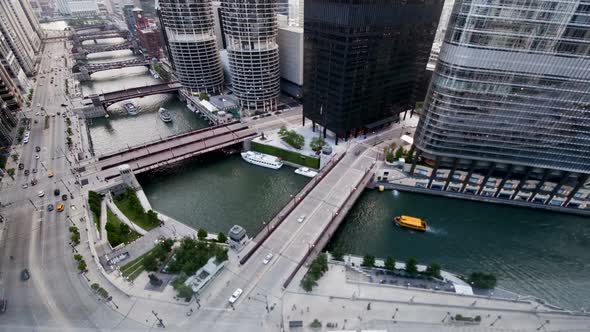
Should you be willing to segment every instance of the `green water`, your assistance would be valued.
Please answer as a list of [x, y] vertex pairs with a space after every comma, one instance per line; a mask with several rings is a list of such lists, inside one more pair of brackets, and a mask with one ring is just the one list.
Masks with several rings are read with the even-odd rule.
[[277, 171], [249, 164], [243, 161], [239, 155], [211, 155], [200, 159], [175, 166], [171, 169], [138, 178], [153, 208], [195, 228], [203, 228], [211, 232], [228, 232], [232, 225], [238, 224], [245, 228], [249, 235], [253, 235], [263, 227], [262, 223], [270, 220], [290, 200], [292, 195], [300, 191], [310, 179], [294, 173], [294, 169], [286, 166]]
[[[380, 193], [376, 191], [366, 191], [359, 199], [334, 237], [328, 247], [337, 247], [345, 252], [362, 255], [371, 254], [380, 257], [392, 256], [401, 261], [413, 256], [423, 263], [438, 262], [445, 269], [465, 274], [475, 271], [491, 272], [498, 277], [500, 287], [525, 295], [534, 295], [570, 309], [590, 308], [590, 218], [548, 212], [544, 211], [482, 203], [405, 192], [391, 191]], [[427, 221], [430, 229], [427, 233], [413, 232], [393, 226], [392, 217], [401, 213], [418, 217]]]

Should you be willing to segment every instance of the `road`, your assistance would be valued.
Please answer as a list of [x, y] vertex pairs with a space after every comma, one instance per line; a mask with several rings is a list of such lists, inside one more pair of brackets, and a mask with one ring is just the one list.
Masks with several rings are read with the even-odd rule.
[[[15, 180], [5, 177], [2, 184], [0, 199], [3, 205], [1, 211], [7, 221], [0, 225], [3, 229], [0, 235], [0, 292], [8, 301], [7, 311], [0, 316], [0, 331], [36, 330], [42, 328], [81, 328], [95, 330], [111, 327], [121, 322], [122, 316], [98, 301], [92, 294], [87, 281], [77, 270], [72, 257], [72, 248], [68, 245], [70, 220], [79, 220], [82, 205], [67, 158], [66, 135], [66, 123], [63, 117], [50, 115], [65, 111], [60, 105], [67, 102], [64, 91], [64, 82], [69, 74], [63, 56], [68, 56], [63, 40], [52, 40], [46, 44], [37, 75], [37, 84], [31, 105], [21, 115], [31, 118], [30, 140], [28, 144], [15, 147], [25, 168], [31, 172], [29, 176], [24, 176], [24, 170], [16, 171]], [[61, 196], [54, 196], [54, 189], [60, 189], [62, 194], [71, 191], [74, 197], [65, 201], [66, 208], [65, 212], [47, 211], [47, 205], [61, 203]], [[26, 281], [21, 281], [21, 271], [28, 267], [32, 277]], [[135, 327], [139, 325], [127, 320], [121, 326]], [[49, 128], [45, 129], [45, 115], [49, 115]], [[48, 178], [48, 170], [56, 173], [53, 178]], [[36, 178], [39, 184], [32, 186], [30, 182]], [[38, 197], [41, 190], [45, 192], [44, 197]], [[41, 152], [35, 152], [36, 145], [41, 148]], [[24, 183], [28, 183], [28, 188], [21, 188]], [[50, 83], [52, 76], [55, 83]], [[44, 112], [37, 104], [43, 106]], [[38, 153], [39, 159], [34, 158]]]

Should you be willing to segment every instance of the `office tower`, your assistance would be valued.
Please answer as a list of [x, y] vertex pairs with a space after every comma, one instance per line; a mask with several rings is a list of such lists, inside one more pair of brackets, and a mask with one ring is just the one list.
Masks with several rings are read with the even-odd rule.
[[25, 72], [21, 67], [14, 53], [11, 48], [7, 38], [4, 34], [0, 32], [0, 64], [4, 69], [6, 71], [6, 75], [19, 87], [22, 92], [28, 90], [29, 82]]
[[210, 94], [220, 94], [223, 90], [223, 73], [219, 54], [216, 43], [213, 24], [213, 14], [211, 0], [159, 0], [161, 26], [165, 36], [166, 45], [177, 79], [187, 88], [195, 92], [206, 92]]
[[[533, 199], [546, 182], [551, 184], [547, 199], [538, 202], [550, 202], [555, 194], [563, 193], [567, 203], [589, 177], [590, 169], [590, 61], [587, 54], [590, 47], [590, 5], [577, 1], [539, 1], [506, 3], [500, 0], [474, 1], [456, 0], [415, 137], [416, 155], [436, 169], [441, 168], [468, 170], [467, 181], [472, 173], [484, 174], [483, 183], [475, 193], [480, 193], [489, 177], [502, 178], [499, 189], [491, 195], [497, 196], [508, 179], [520, 179], [514, 198], [530, 178], [536, 180], [537, 184], [528, 199]], [[458, 190], [467, 190], [464, 185]]]
[[442, 7], [442, 0], [409, 0], [404, 2], [388, 0], [346, 0], [335, 2], [328, 0], [310, 0], [305, 4], [304, 45], [304, 117], [311, 119], [315, 127], [319, 123], [323, 128], [323, 136], [328, 129], [336, 136], [336, 140], [374, 131], [390, 123], [398, 121], [400, 112], [413, 108], [424, 72]]
[[257, 1], [245, 0], [222, 0], [222, 9], [223, 25], [226, 41], [226, 47], [232, 79], [232, 90], [239, 99], [241, 110], [250, 113], [256, 113], [272, 111], [276, 110], [280, 91], [279, 54], [277, 42], [277, 35], [276, 0], [261, 0]]
[[446, 31], [455, 0], [445, 0], [439, 21], [437, 30], [435, 36], [431, 51], [430, 56], [427, 67], [428, 71], [433, 71], [439, 54]]
[[35, 65], [37, 58], [35, 53], [40, 49], [41, 43], [41, 39], [36, 30], [37, 28], [32, 25], [27, 16], [25, 9], [18, 0], [6, 0], [0, 2], [0, 33], [4, 35], [9, 46], [16, 57], [20, 65], [27, 75], [33, 75], [35, 70]]

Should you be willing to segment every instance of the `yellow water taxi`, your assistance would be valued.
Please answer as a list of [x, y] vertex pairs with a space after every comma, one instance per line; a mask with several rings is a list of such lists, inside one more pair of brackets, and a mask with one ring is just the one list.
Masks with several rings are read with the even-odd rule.
[[427, 223], [419, 218], [417, 218], [409, 216], [401, 215], [402, 216], [398, 216], [394, 217], [394, 221], [398, 226], [420, 231], [425, 232], [427, 229]]

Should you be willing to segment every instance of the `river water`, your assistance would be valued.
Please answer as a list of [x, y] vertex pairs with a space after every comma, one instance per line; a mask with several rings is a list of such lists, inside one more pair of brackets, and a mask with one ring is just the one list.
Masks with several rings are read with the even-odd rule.
[[[444, 269], [466, 274], [475, 271], [491, 272], [498, 276], [500, 286], [519, 293], [537, 296], [571, 309], [590, 308], [590, 223], [585, 218], [562, 214], [393, 191], [386, 192], [366, 191], [360, 198], [330, 243], [328, 248], [339, 247], [346, 252], [361, 255], [370, 254], [380, 257], [393, 256], [402, 261], [413, 256], [423, 263], [438, 262]], [[288, 167], [275, 171], [247, 164], [238, 156], [216, 154], [174, 166], [170, 169], [138, 177], [154, 209], [192, 226], [214, 232], [227, 231], [234, 223], [243, 226], [252, 236], [290, 200], [291, 195], [298, 192], [309, 180], [293, 173], [293, 169]], [[110, 119], [92, 119], [90, 129], [95, 151], [99, 154], [189, 130], [203, 127], [207, 125], [201, 118], [191, 112], [173, 95], [157, 95], [132, 100], [141, 112], [136, 116], [127, 116], [120, 103], [109, 107]], [[157, 83], [145, 68], [136, 67], [93, 74], [92, 80], [81, 85], [84, 94], [110, 91]], [[432, 229], [423, 235], [393, 227], [392, 216], [406, 214], [424, 218]], [[134, 57], [129, 50], [90, 55], [89, 61], [116, 61]], [[158, 107], [166, 107], [174, 117], [172, 124], [164, 124], [157, 115]], [[105, 42], [121, 42], [116, 39]]]
[[[483, 271], [495, 274], [499, 280], [499, 286], [524, 295], [533, 295], [546, 299], [551, 303], [577, 309], [590, 306], [590, 222], [587, 218], [543, 211], [396, 191], [380, 192], [368, 189], [361, 196], [330, 243], [328, 249], [337, 247], [343, 251], [361, 255], [370, 254], [380, 257], [392, 256], [401, 261], [413, 256], [423, 263], [438, 262], [444, 269], [465, 274], [475, 271]], [[425, 233], [413, 232], [394, 226], [391, 218], [402, 214], [417, 216], [427, 221], [430, 229]]]

